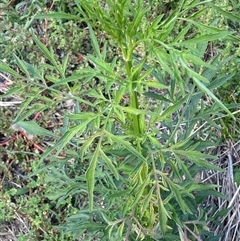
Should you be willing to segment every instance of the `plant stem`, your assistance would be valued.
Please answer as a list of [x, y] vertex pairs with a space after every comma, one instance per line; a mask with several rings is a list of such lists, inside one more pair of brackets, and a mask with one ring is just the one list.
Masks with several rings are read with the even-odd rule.
[[[136, 87], [137, 78], [136, 80], [132, 72], [132, 61], [129, 61], [129, 60], [125, 62], [125, 65], [128, 77], [129, 78], [131, 82], [130, 101], [130, 107], [135, 108], [133, 109], [138, 109], [138, 98], [136, 89], [137, 85]], [[140, 115], [138, 115], [132, 114], [132, 118], [133, 130], [135, 135], [139, 136], [141, 135], [140, 120]]]

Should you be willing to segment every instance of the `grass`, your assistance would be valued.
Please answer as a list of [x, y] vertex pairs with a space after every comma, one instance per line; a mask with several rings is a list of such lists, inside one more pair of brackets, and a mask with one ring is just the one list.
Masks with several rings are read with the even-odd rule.
[[[90, 3], [83, 1], [56, 2], [50, 5], [41, 2], [13, 3], [6, 1], [1, 6], [1, 19], [6, 23], [0, 30], [1, 35], [0, 70], [4, 80], [11, 80], [1, 86], [1, 168], [1, 211], [0, 216], [3, 240], [184, 240], [226, 240], [229, 235], [234, 239], [233, 225], [228, 218], [238, 209], [237, 188], [238, 171], [237, 166], [238, 151], [236, 139], [239, 135], [238, 88], [235, 84], [238, 74], [238, 55], [230, 58], [229, 45], [238, 49], [238, 33], [233, 32], [240, 20], [233, 12], [239, 5], [233, 1], [226, 6], [234, 5], [234, 9], [220, 9], [209, 3], [181, 1], [171, 6], [163, 1], [161, 9], [155, 0], [147, 4], [142, 1], [135, 1], [133, 5], [128, 1], [94, 1]], [[226, 98], [233, 84], [235, 87], [230, 99]], [[226, 229], [218, 223], [224, 221], [229, 223]], [[224, 148], [233, 151], [227, 156]], [[202, 19], [203, 12], [208, 18]], [[223, 145], [228, 138], [228, 146]]]

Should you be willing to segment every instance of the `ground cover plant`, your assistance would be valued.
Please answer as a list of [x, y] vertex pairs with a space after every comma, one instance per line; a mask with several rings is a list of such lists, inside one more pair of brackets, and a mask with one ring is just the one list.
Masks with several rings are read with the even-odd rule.
[[[221, 72], [223, 67], [227, 65], [231, 58], [223, 58], [218, 54], [206, 58], [210, 44], [220, 40], [232, 42], [240, 41], [233, 31], [217, 27], [218, 22], [205, 23], [198, 21], [212, 10], [238, 23], [240, 18], [217, 7], [210, 1], [189, 1], [161, 2], [162, 9], [157, 1], [95, 1], [69, 1], [47, 6], [45, 10], [42, 3], [18, 3], [15, 9], [23, 12], [24, 27], [31, 45], [24, 48], [30, 50], [24, 57], [17, 47], [10, 60], [1, 62], [0, 70], [6, 80], [10, 74], [14, 80], [21, 80], [12, 88], [2, 87], [2, 100], [17, 96], [21, 104], [19, 108], [14, 108], [14, 116], [11, 121], [12, 140], [3, 139], [2, 146], [7, 155], [2, 156], [6, 161], [2, 164], [3, 175], [1, 219], [9, 222], [19, 216], [26, 225], [19, 233], [18, 240], [120, 240], [217, 240], [227, 238], [221, 233], [214, 235], [208, 224], [211, 219], [220, 226], [220, 219], [227, 211], [218, 213], [214, 202], [210, 213], [205, 201], [212, 195], [228, 201], [225, 196], [215, 190], [217, 185], [209, 183], [202, 183], [199, 173], [209, 170], [221, 173], [225, 170], [213, 164], [216, 158], [211, 151], [221, 142], [223, 117], [238, 123], [233, 111], [238, 106], [222, 100], [216, 90], [234, 77], [235, 73]], [[11, 126], [4, 119], [1, 129], [5, 130]], [[70, 42], [74, 47], [70, 48], [68, 40], [74, 36]], [[4, 44], [6, 53], [10, 47]], [[50, 28], [39, 30], [39, 26]], [[70, 25], [73, 32], [66, 30]], [[66, 37], [59, 37], [59, 33]]]

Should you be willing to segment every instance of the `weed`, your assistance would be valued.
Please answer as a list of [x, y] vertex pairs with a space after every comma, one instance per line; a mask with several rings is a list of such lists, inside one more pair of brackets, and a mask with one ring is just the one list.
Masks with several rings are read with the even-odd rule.
[[[229, 61], [215, 56], [209, 61], [204, 56], [210, 42], [220, 39], [233, 38], [232, 32], [200, 23], [199, 20], [210, 8], [218, 10], [212, 3], [197, 1], [182, 1], [171, 9], [164, 5], [167, 14], [151, 15], [155, 10], [156, 4], [145, 5], [143, 1], [99, 1], [95, 0], [90, 3], [86, 1], [74, 1], [75, 10], [68, 9], [62, 2], [59, 6], [67, 12], [59, 12], [37, 14], [31, 20], [51, 19], [52, 39], [40, 38], [30, 31], [38, 56], [43, 56], [41, 65], [24, 61], [21, 55], [15, 54], [14, 61], [18, 68], [18, 72], [1, 62], [0, 70], [11, 74], [14, 78], [25, 79], [22, 85], [6, 93], [1, 97], [6, 98], [14, 93], [21, 95], [24, 90], [28, 97], [24, 99], [13, 122], [14, 126], [28, 135], [27, 143], [37, 144], [42, 148], [34, 155], [27, 149], [30, 160], [36, 160], [23, 170], [30, 169], [26, 191], [31, 190], [31, 195], [16, 200], [20, 209], [29, 216], [30, 223], [38, 232], [39, 237], [46, 238], [48, 233], [67, 238], [90, 240], [142, 240], [197, 239], [210, 238], [212, 234], [207, 226], [208, 218], [207, 213], [202, 204], [209, 194], [219, 196], [215, 189], [217, 185], [200, 183], [195, 179], [200, 171], [210, 169], [218, 171], [224, 171], [210, 162], [216, 157], [210, 155], [211, 149], [218, 144], [220, 128], [217, 119], [221, 119], [224, 114], [233, 119], [234, 115], [213, 92], [234, 76], [228, 73], [219, 75], [219, 71]], [[71, 55], [68, 51], [67, 39], [71, 39], [76, 51], [81, 51], [82, 40], [89, 38], [84, 54], [77, 55], [77, 61], [82, 62], [83, 66], [71, 68]], [[61, 119], [52, 118], [54, 128], [41, 117], [35, 119], [31, 117], [36, 112], [60, 114]], [[76, 22], [85, 25], [78, 33]], [[59, 33], [65, 33], [67, 38], [58, 38]], [[71, 26], [72, 36], [64, 26]], [[230, 18], [226, 11], [219, 11]], [[24, 210], [26, 200], [29, 208]], [[79, 32], [79, 47], [76, 39]], [[32, 54], [28, 60], [35, 59]], [[107, 52], [114, 49], [113, 54]], [[10, 192], [18, 191], [10, 188]]]

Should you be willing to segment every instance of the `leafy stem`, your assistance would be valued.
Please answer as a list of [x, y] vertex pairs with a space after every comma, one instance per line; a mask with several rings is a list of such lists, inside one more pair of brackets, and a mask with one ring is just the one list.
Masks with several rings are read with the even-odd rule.
[[[128, 77], [130, 80], [131, 81], [130, 86], [131, 89], [130, 94], [130, 107], [136, 109], [138, 109], [139, 108], [138, 103], [138, 97], [136, 89], [137, 87], [137, 77], [139, 76], [134, 75], [132, 69], [132, 60], [127, 60], [125, 63], [126, 70]], [[138, 115], [132, 114], [132, 121], [134, 134], [137, 136], [141, 136], [142, 132], [140, 126], [140, 115]]]

